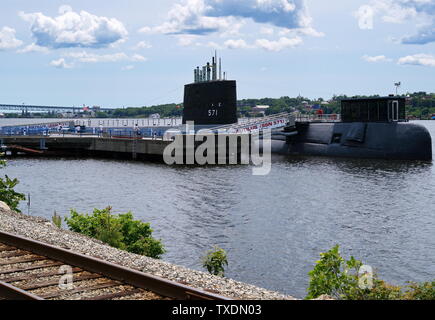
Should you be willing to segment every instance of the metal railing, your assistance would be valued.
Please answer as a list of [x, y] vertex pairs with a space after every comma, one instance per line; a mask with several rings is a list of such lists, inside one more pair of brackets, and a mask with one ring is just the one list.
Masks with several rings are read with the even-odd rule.
[[298, 122], [337, 122], [341, 121], [341, 115], [339, 114], [302, 114], [298, 113], [296, 114], [295, 115], [295, 120]]
[[0, 129], [0, 135], [5, 136], [63, 136], [61, 137], [70, 136], [87, 136], [110, 137], [108, 138], [117, 137], [124, 137], [128, 138], [139, 137], [162, 137], [166, 130], [162, 128], [139, 128], [139, 130], [135, 130], [134, 128], [103, 128], [103, 129], [92, 127], [94, 128], [81, 128], [79, 131], [74, 128], [64, 128], [60, 130], [56, 128], [34, 128], [11, 127]]
[[273, 121], [279, 119], [285, 118], [286, 120], [290, 120], [291, 115], [289, 113], [285, 112], [284, 113], [280, 113], [271, 115], [269, 116], [258, 118], [243, 118], [239, 119], [239, 122], [235, 124], [224, 125], [210, 128], [210, 130], [215, 131], [220, 131], [237, 130], [237, 129], [241, 130], [252, 126], [259, 125], [263, 123]]

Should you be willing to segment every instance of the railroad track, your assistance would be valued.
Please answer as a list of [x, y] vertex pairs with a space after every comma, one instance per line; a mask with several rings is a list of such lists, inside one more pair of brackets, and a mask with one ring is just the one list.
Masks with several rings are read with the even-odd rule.
[[26, 238], [8, 233], [0, 232], [0, 299], [27, 300], [230, 300], [229, 298], [205, 291], [121, 266], [112, 263]]

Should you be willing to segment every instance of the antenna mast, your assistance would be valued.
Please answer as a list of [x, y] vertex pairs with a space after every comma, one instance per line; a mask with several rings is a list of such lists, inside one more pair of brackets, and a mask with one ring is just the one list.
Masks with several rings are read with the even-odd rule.
[[398, 82], [394, 84], [396, 88], [396, 97], [398, 94], [398, 89], [400, 88], [401, 84], [401, 82]]

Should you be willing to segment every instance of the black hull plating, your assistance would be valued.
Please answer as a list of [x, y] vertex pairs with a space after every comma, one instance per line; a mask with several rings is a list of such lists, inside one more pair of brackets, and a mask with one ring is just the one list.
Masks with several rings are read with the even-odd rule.
[[299, 124], [297, 128], [299, 135], [287, 138], [287, 141], [272, 141], [272, 152], [281, 154], [360, 158], [394, 159], [401, 160], [422, 160], [427, 161], [432, 160], [432, 144], [431, 137], [427, 129], [423, 126], [418, 124], [406, 122], [378, 123], [321, 123]]

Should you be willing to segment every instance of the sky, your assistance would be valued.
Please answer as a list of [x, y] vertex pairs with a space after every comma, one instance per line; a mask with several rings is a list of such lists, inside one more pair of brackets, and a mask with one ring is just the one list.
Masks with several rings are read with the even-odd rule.
[[111, 0], [37, 0], [0, 0], [0, 104], [16, 104], [72, 106], [133, 107], [182, 102], [184, 85], [193, 81], [193, 68], [207, 63], [217, 50], [229, 79], [237, 80], [238, 99], [287, 96], [330, 99], [334, 94], [359, 95], [381, 94], [387, 95], [395, 92], [394, 82], [401, 82], [400, 93], [420, 91], [435, 92], [435, 0], [166, 0], [154, 1], [132, 0], [117, 1]]

